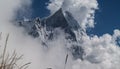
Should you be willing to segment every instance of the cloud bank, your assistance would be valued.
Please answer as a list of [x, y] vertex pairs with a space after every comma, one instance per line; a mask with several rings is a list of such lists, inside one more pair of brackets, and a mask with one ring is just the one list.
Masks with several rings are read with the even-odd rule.
[[[119, 60], [120, 56], [120, 47], [117, 45], [116, 40], [119, 36], [120, 38], [120, 30], [115, 30], [113, 35], [108, 34], [104, 34], [104, 35], [99, 37], [96, 35], [92, 37], [88, 36], [83, 36], [83, 46], [86, 52], [86, 56], [84, 57], [87, 61], [86, 63], [82, 62], [80, 62], [88, 66], [89, 69], [118, 69], [120, 68], [119, 63], [120, 65], [120, 58]], [[86, 67], [83, 67], [83, 69], [86, 69]]]

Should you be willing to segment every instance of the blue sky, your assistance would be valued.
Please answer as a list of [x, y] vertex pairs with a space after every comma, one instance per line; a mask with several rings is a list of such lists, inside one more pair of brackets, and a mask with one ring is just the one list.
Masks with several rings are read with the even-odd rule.
[[[95, 21], [96, 23], [95, 28], [91, 29], [88, 30], [88, 33], [91, 34], [95, 34], [99, 36], [100, 36], [106, 33], [112, 34], [114, 29], [120, 29], [120, 0], [98, 0], [99, 6], [99, 8], [96, 12], [95, 17]], [[49, 15], [49, 10], [46, 9], [46, 4], [44, 4], [50, 0], [33, 0], [33, 4], [32, 6], [33, 10], [33, 14], [32, 17], [45, 17]]]
[[112, 34], [114, 29], [120, 29], [120, 0], [98, 0], [99, 5], [99, 9], [96, 13], [95, 19], [96, 18], [95, 20], [97, 24], [96, 25], [94, 29], [92, 29], [92, 33], [94, 33], [98, 35], [101, 35], [105, 33], [109, 33]]
[[32, 18], [33, 17], [41, 17], [41, 18], [49, 15], [49, 10], [46, 9], [46, 5], [47, 7], [46, 3], [50, 1], [48, 0], [33, 0], [32, 6], [33, 12]]

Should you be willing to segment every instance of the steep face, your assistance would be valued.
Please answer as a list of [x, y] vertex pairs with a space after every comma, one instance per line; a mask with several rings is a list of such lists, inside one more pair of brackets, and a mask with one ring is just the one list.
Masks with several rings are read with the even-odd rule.
[[74, 18], [71, 13], [67, 11], [65, 12], [63, 12], [61, 8], [56, 12], [56, 13], [51, 16], [50, 16], [47, 18], [43, 19], [41, 23], [45, 24], [47, 28], [47, 30], [51, 30], [51, 28], [60, 28], [65, 31], [65, 33], [69, 34], [70, 35], [66, 38], [73, 40], [74, 41], [76, 41], [76, 36], [74, 32], [74, 31], [78, 31], [79, 30], [83, 31], [80, 27], [78, 23]]
[[78, 23], [74, 18], [70, 12], [66, 11], [65, 14], [65, 15], [67, 22], [68, 23], [70, 28], [74, 30], [76, 30], [80, 29], [80, 27]]
[[48, 17], [43, 19], [37, 18], [33, 20], [25, 21], [23, 21], [19, 22], [19, 26], [21, 26], [25, 28], [25, 30], [29, 31], [29, 34], [36, 38], [37, 37], [41, 36], [39, 34], [40, 29], [44, 27], [45, 28], [47, 28], [45, 30], [50, 32], [51, 31], [52, 31], [56, 28], [62, 28], [60, 29], [65, 30], [63, 31], [69, 35], [70, 36], [66, 37], [66, 38], [76, 41], [76, 37], [74, 32], [72, 31], [74, 30], [78, 30], [78, 28], [80, 28], [77, 22], [72, 16], [69, 12], [66, 12], [66, 13], [65, 17], [62, 11], [62, 9], [59, 9], [56, 13]]
[[64, 28], [68, 27], [68, 23], [64, 16], [62, 12], [62, 9], [59, 9], [56, 13], [46, 19], [42, 19], [45, 21], [46, 26], [50, 27], [48, 26], [50, 26], [54, 28], [59, 28], [57, 27]]
[[48, 17], [43, 19], [37, 18], [36, 18], [33, 20], [24, 21], [18, 22], [18, 25], [24, 27], [26, 31], [27, 31], [29, 35], [33, 36], [35, 38], [39, 38], [41, 41], [43, 45], [43, 46], [47, 46], [47, 40], [50, 40], [54, 39], [57, 35], [58, 37], [58, 34], [59, 32], [55, 30], [58, 28], [64, 31], [64, 34], [65, 32], [67, 36], [65, 36], [66, 40], [70, 40], [70, 42], [67, 42], [70, 44], [71, 42], [71, 46], [70, 48], [71, 52], [75, 58], [75, 59], [80, 58], [83, 60], [84, 51], [82, 47], [78, 45], [77, 45], [73, 43], [77, 43], [77, 36], [75, 32], [73, 31], [79, 31], [80, 29], [80, 27], [76, 20], [73, 18], [71, 13], [67, 11], [65, 12], [64, 13], [65, 13], [64, 15], [62, 10], [63, 9], [59, 9], [56, 13]]

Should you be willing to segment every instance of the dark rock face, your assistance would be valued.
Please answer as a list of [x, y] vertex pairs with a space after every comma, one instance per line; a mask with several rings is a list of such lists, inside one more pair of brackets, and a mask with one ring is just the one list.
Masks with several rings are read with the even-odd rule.
[[[57, 12], [50, 16], [46, 18], [41, 19], [39, 18], [33, 19], [35, 20], [24, 21], [18, 22], [18, 25], [25, 28], [26, 31], [28, 31], [28, 34], [35, 38], [46, 37], [43, 39], [50, 40], [51, 40], [55, 38], [57, 34], [56, 35], [55, 29], [58, 28], [62, 29], [66, 34], [67, 34], [69, 35], [65, 37], [68, 41], [68, 39], [71, 40], [73, 42], [77, 42], [76, 38], [77, 38], [74, 32], [73, 31], [73, 30], [78, 31], [76, 30], [80, 29], [80, 27], [78, 23], [74, 18], [70, 12], [66, 11], [64, 16], [62, 9], [59, 9]], [[80, 58], [82, 60], [83, 60], [84, 50], [81, 46], [76, 45], [72, 45], [71, 50], [72, 53], [75, 58], [75, 59]], [[47, 46], [46, 42], [44, 41], [42, 41], [43, 45]], [[42, 38], [41, 40], [43, 40]]]
[[70, 28], [76, 30], [80, 29], [80, 27], [78, 23], [74, 18], [70, 12], [67, 11], [65, 12], [66, 16], [66, 20], [68, 21], [69, 25]]
[[[50, 30], [56, 28], [60, 28], [64, 30], [66, 34], [67, 33], [71, 36], [69, 36], [65, 38], [71, 39], [75, 41], [76, 41], [76, 38], [74, 32], [71, 30], [73, 29], [77, 30], [79, 27], [78, 23], [77, 22], [72, 16], [73, 15], [68, 12], [66, 12], [66, 16], [70, 18], [66, 19], [62, 11], [62, 9], [59, 9], [56, 13], [51, 16], [47, 18], [42, 20], [42, 22], [45, 24], [42, 26], [46, 25], [48, 29], [46, 30]], [[71, 20], [71, 21], [70, 22], [70, 20]], [[73, 21], [72, 22], [72, 20], [73, 20]], [[74, 23], [73, 24], [73, 22], [74, 22]], [[71, 25], [72, 25], [72, 26], [71, 27]], [[72, 27], [73, 26], [75, 27]]]
[[54, 28], [56, 28], [61, 27], [59, 28], [64, 28], [68, 27], [68, 25], [67, 21], [64, 16], [62, 12], [62, 9], [61, 9], [59, 10], [55, 13], [55, 14], [51, 16], [46, 19], [45, 18], [46, 26], [50, 27], [48, 26], [50, 26]]

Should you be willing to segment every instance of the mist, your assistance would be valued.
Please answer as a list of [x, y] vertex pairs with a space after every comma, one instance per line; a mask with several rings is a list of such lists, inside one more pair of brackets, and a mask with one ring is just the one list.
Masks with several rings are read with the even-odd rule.
[[[24, 58], [20, 60], [22, 61], [18, 63], [21, 64], [21, 65], [27, 63], [27, 62], [31, 62], [31, 64], [30, 64], [28, 69], [38, 69], [55, 68], [62, 68], [63, 66], [66, 54], [66, 51], [63, 46], [64, 46], [64, 42], [59, 41], [61, 40], [56, 40], [56, 42], [53, 42], [51, 41], [52, 44], [50, 44], [51, 48], [47, 50], [45, 50], [43, 46], [40, 43], [39, 39], [35, 39], [30, 36], [28, 36], [28, 35], [23, 28], [20, 28], [14, 25], [15, 20], [17, 16], [17, 13], [18, 9], [21, 15], [25, 14], [28, 10], [24, 10], [27, 8], [25, 7], [30, 8], [29, 6], [31, 6], [32, 1], [28, 0], [0, 0], [0, 32], [2, 32], [2, 36], [0, 37], [2, 37], [0, 41], [1, 45], [1, 52], [4, 46], [5, 40], [5, 39], [8, 33], [10, 36], [8, 42], [7, 51], [11, 54], [15, 49], [19, 56], [20, 55], [25, 55], [22, 57]], [[61, 45], [57, 43], [62, 43]], [[57, 48], [56, 46], [57, 44]]]
[[[0, 32], [2, 32], [2, 37], [0, 41], [1, 46], [0, 48], [3, 49], [5, 41], [5, 37], [8, 35], [6, 34], [10, 34], [10, 37], [9, 37], [7, 49], [9, 53], [12, 53], [15, 49], [19, 56], [20, 55], [24, 55], [23, 58], [19, 64], [28, 63], [26, 62], [31, 62], [31, 63], [28, 68], [29, 69], [44, 69], [48, 68], [57, 69], [63, 69], [65, 64], [65, 59], [67, 54], [69, 55], [68, 60], [66, 67], [66, 69], [118, 69], [120, 68], [119, 63], [120, 65], [120, 50], [119, 46], [116, 41], [119, 36], [120, 38], [120, 30], [116, 29], [115, 31], [114, 29], [113, 35], [108, 34], [106, 33], [102, 36], [98, 37], [97, 35], [89, 36], [85, 31], [84, 35], [80, 36], [78, 36], [78, 40], [81, 36], [81, 41], [83, 42], [79, 44], [84, 48], [86, 55], [84, 55], [84, 61], [83, 61], [80, 59], [73, 59], [73, 57], [71, 53], [67, 48], [66, 45], [67, 41], [65, 38], [65, 34], [62, 30], [58, 29], [58, 32], [60, 32], [59, 36], [55, 39], [47, 42], [49, 46], [48, 48], [45, 48], [41, 43], [39, 39], [35, 39], [28, 35], [23, 28], [20, 28], [14, 25], [14, 20], [18, 18], [17, 12], [19, 11], [21, 16], [20, 17], [23, 15], [28, 16], [24, 14], [28, 11], [25, 8], [31, 9], [32, 10], [30, 6], [32, 5], [32, 1], [30, 0], [0, 0]], [[94, 18], [95, 10], [98, 9], [98, 5], [97, 0], [50, 0], [50, 2], [47, 7], [51, 12], [51, 14], [55, 13], [60, 7], [62, 7], [63, 11], [69, 11], [73, 14], [74, 18], [78, 21], [82, 29], [87, 30], [87, 28], [94, 28]], [[71, 6], [72, 3], [75, 6]], [[69, 48], [69, 43], [68, 46]]]

